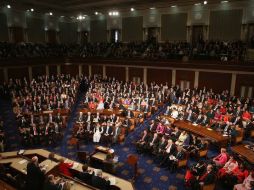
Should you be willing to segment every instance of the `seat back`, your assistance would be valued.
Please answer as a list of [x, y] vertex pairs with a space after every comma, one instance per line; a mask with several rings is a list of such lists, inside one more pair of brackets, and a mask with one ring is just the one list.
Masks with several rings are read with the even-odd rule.
[[186, 167], [187, 165], [188, 160], [186, 159], [182, 160], [179, 160], [178, 163], [178, 167]]
[[78, 159], [82, 162], [85, 163], [87, 162], [87, 152], [83, 151], [78, 151], [77, 154]]
[[208, 152], [208, 149], [204, 150], [199, 151], [199, 157], [201, 158], [202, 157], [206, 157]]
[[250, 137], [254, 137], [254, 130], [252, 130], [250, 136]]
[[130, 154], [129, 156], [128, 154], [127, 162], [128, 164], [133, 166], [137, 164], [138, 160], [138, 157], [136, 155], [132, 154]]
[[214, 190], [215, 188], [215, 183], [212, 184], [206, 185], [205, 184], [202, 188], [202, 190]]

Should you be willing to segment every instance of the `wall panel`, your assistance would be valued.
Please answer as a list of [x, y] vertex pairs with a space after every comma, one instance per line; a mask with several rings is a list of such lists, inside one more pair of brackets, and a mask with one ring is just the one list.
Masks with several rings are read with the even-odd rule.
[[241, 10], [224, 10], [222, 11], [211, 11], [210, 16], [209, 36], [210, 41], [211, 40], [238, 40], [240, 39], [243, 11]]
[[199, 75], [199, 88], [203, 88], [205, 85], [208, 89], [212, 88], [214, 92], [219, 93], [220, 93], [224, 90], [229, 90], [230, 92], [231, 80], [231, 74], [223, 73], [204, 72], [203, 72], [200, 72]]
[[9, 68], [8, 71], [8, 76], [10, 80], [10, 78], [15, 79], [23, 79], [25, 76], [27, 80], [29, 80], [28, 67], [18, 67], [16, 68]]
[[133, 81], [133, 77], [139, 77], [140, 78], [140, 82], [144, 81], [143, 80], [143, 68], [137, 68], [129, 67], [129, 81]]
[[92, 75], [96, 75], [94, 74], [101, 75], [102, 77], [103, 73], [103, 67], [99, 65], [92, 65]]
[[148, 84], [152, 82], [155, 82], [159, 84], [165, 84], [166, 81], [170, 87], [171, 86], [172, 76], [172, 72], [171, 70], [161, 69], [148, 69], [147, 72], [147, 80]]
[[187, 27], [186, 29], [187, 21], [187, 13], [180, 13], [178, 14], [163, 14], [161, 17], [161, 40], [164, 41], [185, 41], [187, 37]]
[[59, 25], [59, 31], [60, 29], [59, 33], [60, 43], [77, 43], [77, 30], [78, 28], [77, 23], [70, 23], [64, 22], [60, 22]]
[[57, 65], [49, 65], [49, 73], [50, 77], [52, 75], [57, 75]]
[[38, 76], [46, 75], [46, 66], [33, 66], [32, 69], [32, 74], [33, 78], [36, 78]]
[[106, 69], [106, 75], [109, 79], [110, 76], [111, 78], [116, 77], [114, 78], [121, 81], [125, 81], [125, 67], [119, 67], [107, 66]]
[[45, 35], [44, 24], [44, 20], [39, 18], [34, 18], [30, 16], [26, 18], [27, 22], [27, 33], [28, 41], [31, 42], [45, 42]]
[[74, 76], [78, 75], [79, 71], [78, 72], [78, 68], [79, 70], [78, 65], [74, 64], [70, 65], [61, 65], [61, 74], [71, 74], [69, 75], [76, 77]]
[[236, 80], [236, 82], [235, 95], [240, 96], [241, 94], [241, 86], [250, 86], [254, 87], [254, 75], [246, 75], [240, 74], [242, 75], [237, 75]]
[[89, 75], [89, 69], [88, 65], [82, 65], [82, 73], [83, 75], [88, 77]]
[[0, 14], [0, 27], [1, 25], [0, 32], [0, 41], [7, 41], [5, 42], [9, 41], [8, 34], [7, 18], [7, 16], [5, 14], [1, 13]]
[[0, 83], [3, 83], [4, 81], [4, 76], [3, 69], [0, 69]]
[[122, 23], [122, 40], [123, 42], [127, 42], [142, 41], [143, 39], [143, 17], [141, 16], [137, 17], [129, 17], [123, 18]]
[[194, 71], [181, 70], [177, 70], [176, 73], [176, 85], [180, 85], [180, 81], [189, 81], [190, 83], [190, 88], [193, 88], [194, 87], [194, 83], [195, 73]]
[[90, 24], [91, 30], [90, 36], [90, 40], [92, 43], [99, 42], [107, 42], [107, 24], [106, 19], [101, 19], [103, 20], [92, 20]]

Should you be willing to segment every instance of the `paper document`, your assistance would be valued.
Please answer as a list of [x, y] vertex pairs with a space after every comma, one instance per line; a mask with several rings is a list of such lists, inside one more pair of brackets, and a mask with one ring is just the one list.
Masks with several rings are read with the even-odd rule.
[[72, 167], [72, 169], [76, 169], [79, 165], [79, 163], [75, 162], [74, 163]]
[[116, 178], [115, 177], [111, 177], [109, 178], [110, 184], [111, 185], [115, 185], [116, 183]]
[[24, 159], [18, 162], [19, 164], [23, 164], [27, 163], [27, 160]]

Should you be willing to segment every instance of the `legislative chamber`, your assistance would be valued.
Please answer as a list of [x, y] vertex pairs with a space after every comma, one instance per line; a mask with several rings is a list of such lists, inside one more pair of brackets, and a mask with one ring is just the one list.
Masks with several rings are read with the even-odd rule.
[[117, 0], [45, 0], [41, 1], [31, 0], [5, 0], [0, 2], [0, 190], [165, 190], [254, 190], [254, 4], [253, 0]]

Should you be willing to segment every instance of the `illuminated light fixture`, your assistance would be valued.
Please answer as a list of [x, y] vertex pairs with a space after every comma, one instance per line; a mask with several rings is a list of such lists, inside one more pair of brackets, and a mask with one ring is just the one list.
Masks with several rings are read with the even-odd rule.
[[228, 3], [228, 1], [226, 0], [225, 1], [221, 1], [221, 3]]
[[177, 6], [175, 5], [170, 6], [173, 8]]
[[201, 5], [201, 3], [195, 3], [195, 6], [197, 6]]
[[10, 9], [12, 7], [9, 5], [7, 5], [7, 8]]
[[54, 14], [51, 12], [49, 12], [49, 15], [52, 16]]
[[85, 18], [85, 16], [79, 15], [77, 18], [77, 20], [84, 20]]
[[132, 12], [136, 10], [133, 8], [130, 9]]
[[206, 1], [204, 1], [203, 4], [205, 5], [209, 2]]
[[156, 8], [154, 7], [150, 7], [150, 10], [154, 10]]
[[97, 11], [93, 14], [98, 15], [98, 12]]
[[119, 12], [117, 11], [112, 11], [108, 13], [110, 17], [111, 16], [118, 16], [119, 14]]
[[35, 10], [32, 8], [29, 10], [32, 12]]
[[66, 17], [62, 15], [61, 17], [60, 15], [61, 18]]

